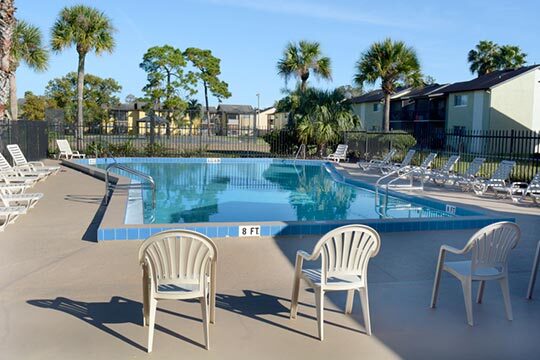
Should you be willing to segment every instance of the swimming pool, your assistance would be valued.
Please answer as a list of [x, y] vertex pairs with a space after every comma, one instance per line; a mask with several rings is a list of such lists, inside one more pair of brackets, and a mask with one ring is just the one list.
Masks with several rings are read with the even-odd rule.
[[[336, 169], [333, 163], [323, 161], [274, 159], [138, 158], [128, 158], [101, 159], [61, 160], [65, 164], [103, 179], [106, 166], [114, 161], [151, 175], [156, 183], [156, 208], [152, 206], [150, 190], [131, 189], [128, 193], [115, 191], [101, 221], [97, 236], [98, 240], [144, 239], [157, 232], [172, 228], [193, 230], [214, 237], [263, 236], [322, 234], [345, 224], [358, 223], [368, 225], [381, 232], [436, 230], [478, 228], [494, 222], [513, 219], [481, 213], [475, 210], [445, 203], [421, 196], [390, 191], [388, 196], [377, 196], [373, 186], [343, 174]], [[118, 181], [125, 185], [137, 181], [118, 170]]]
[[[126, 165], [153, 177], [156, 185], [156, 207], [152, 203], [152, 195], [150, 190], [145, 190], [142, 195], [143, 207], [132, 207], [133, 211], [143, 211], [143, 215], [130, 213], [126, 214], [126, 223], [141, 223], [161, 223], [165, 224], [178, 223], [268, 221], [326, 221], [364, 219], [449, 217], [454, 215], [427, 206], [418, 204], [393, 196], [376, 196], [374, 191], [364, 187], [351, 185], [336, 179], [333, 175], [329, 164], [322, 162], [305, 162], [301, 163], [264, 161], [241, 162], [231, 161], [218, 163], [203, 161], [199, 162], [166, 162], [162, 163], [132, 162]], [[118, 174], [131, 177], [136, 180], [134, 176], [115, 169]], [[107, 164], [98, 164], [99, 168], [105, 169]]]

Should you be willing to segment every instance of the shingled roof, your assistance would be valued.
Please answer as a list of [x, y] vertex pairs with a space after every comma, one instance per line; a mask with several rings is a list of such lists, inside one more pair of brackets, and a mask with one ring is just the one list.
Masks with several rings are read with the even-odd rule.
[[230, 105], [220, 104], [217, 110], [220, 112], [232, 114], [247, 114], [254, 113], [254, 108], [250, 105]]
[[532, 65], [513, 70], [505, 70], [495, 71], [478, 77], [472, 80], [468, 81], [454, 83], [448, 86], [443, 89], [444, 93], [459, 92], [489, 89], [503, 82], [523, 74], [536, 68], [540, 68], [540, 65]]
[[[375, 102], [380, 101], [384, 99], [384, 95], [381, 89], [377, 89], [379, 90], [375, 90], [371, 91], [359, 96], [351, 98], [349, 101], [352, 103], [360, 103]], [[408, 92], [411, 88], [398, 88], [395, 93], [392, 97], [393, 98], [401, 96], [404, 93]]]

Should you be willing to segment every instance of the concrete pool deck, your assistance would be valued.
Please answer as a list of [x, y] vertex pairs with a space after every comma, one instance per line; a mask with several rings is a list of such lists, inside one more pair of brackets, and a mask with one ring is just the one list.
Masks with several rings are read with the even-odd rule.
[[[329, 294], [325, 304], [325, 341], [317, 341], [313, 293], [302, 291], [300, 297], [299, 318], [294, 321], [287, 319], [296, 249], [311, 250], [319, 236], [216, 239], [219, 251], [217, 320], [210, 330], [211, 350], [204, 351], [200, 309], [197, 303], [168, 301], [159, 302], [153, 354], [145, 353], [147, 329], [142, 327], [140, 270], [137, 261], [138, 241], [95, 242], [103, 185], [102, 181], [65, 167], [62, 172], [35, 186], [30, 192], [42, 192], [46, 195], [37, 205], [0, 235], [0, 359], [125, 359], [129, 358], [186, 359], [207, 359], [343, 358], [352, 356], [368, 358], [461, 359], [476, 358], [504, 359], [536, 358], [540, 352], [540, 283], [537, 287], [536, 300], [526, 302], [525, 297], [535, 245], [540, 238], [540, 209], [438, 188], [426, 188], [425, 195], [492, 211], [515, 218], [523, 231], [522, 241], [512, 253], [510, 261], [510, 284], [515, 321], [506, 321], [500, 289], [496, 284], [487, 284], [483, 305], [474, 305], [475, 327], [467, 326], [461, 289], [458, 280], [445, 276], [442, 282], [438, 308], [433, 310], [428, 307], [438, 250], [442, 243], [462, 247], [474, 230], [382, 233], [381, 253], [370, 262], [369, 283], [373, 336], [363, 335], [363, 323], [358, 298], [351, 316], [343, 314], [345, 293]], [[366, 179], [354, 166], [342, 165], [342, 170]]]

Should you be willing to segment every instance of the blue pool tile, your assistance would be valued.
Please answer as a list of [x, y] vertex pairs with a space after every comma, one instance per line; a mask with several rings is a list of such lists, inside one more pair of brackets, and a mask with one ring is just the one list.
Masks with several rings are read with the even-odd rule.
[[129, 228], [127, 231], [127, 239], [132, 240], [139, 239], [139, 229], [135, 228]]
[[150, 235], [150, 229], [148, 228], [141, 228], [140, 227], [139, 232], [140, 239], [145, 239], [149, 237]]
[[115, 238], [114, 229], [104, 229], [103, 232], [103, 239], [106, 240], [114, 240]]
[[224, 226], [221, 226], [217, 228], [217, 236], [220, 237], [226, 237], [228, 234], [228, 227]]
[[272, 225], [270, 231], [270, 235], [273, 236], [282, 235], [280, 234], [281, 230], [281, 226], [277, 225]]
[[208, 227], [207, 230], [207, 236], [211, 238], [216, 237], [217, 237], [218, 231], [217, 232], [217, 227]]
[[149, 229], [150, 231], [150, 236], [154, 235], [162, 231], [161, 230], [160, 228], [151, 228]]
[[98, 229], [98, 241], [103, 240], [104, 240], [104, 230], [100, 229]]
[[228, 227], [228, 235], [231, 237], [238, 237], [238, 227], [236, 226]]
[[115, 229], [115, 240], [126, 240], [127, 238], [127, 229], [123, 228], [118, 228], [120, 229]]
[[265, 225], [261, 226], [261, 236], [270, 236], [271, 230], [271, 226], [270, 226]]
[[320, 234], [321, 232], [321, 226], [318, 224], [314, 224], [309, 226], [309, 234]]
[[199, 233], [207, 235], [206, 234], [206, 228], [204, 227], [197, 227], [193, 230]]

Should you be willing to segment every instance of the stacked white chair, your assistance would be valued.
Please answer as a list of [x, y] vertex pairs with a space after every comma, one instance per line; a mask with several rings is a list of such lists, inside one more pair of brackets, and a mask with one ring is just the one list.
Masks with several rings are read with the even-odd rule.
[[14, 165], [17, 169], [28, 171], [41, 171], [50, 174], [56, 174], [60, 170], [60, 166], [45, 166], [43, 162], [39, 161], [27, 161], [19, 146], [16, 144], [11, 144], [6, 146], [8, 150], [13, 159]]

